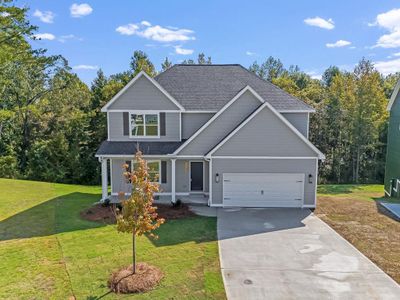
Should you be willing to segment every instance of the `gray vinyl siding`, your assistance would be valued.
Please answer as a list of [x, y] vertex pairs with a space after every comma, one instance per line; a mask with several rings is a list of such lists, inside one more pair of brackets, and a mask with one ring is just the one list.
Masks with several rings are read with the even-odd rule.
[[306, 137], [308, 137], [308, 113], [282, 113], [282, 114], [296, 129]]
[[[305, 174], [304, 191], [304, 205], [315, 205], [315, 190], [317, 174], [315, 173], [317, 160], [315, 159], [291, 159], [285, 160], [281, 159], [277, 160], [267, 159], [212, 159], [212, 175], [214, 179], [216, 173], [218, 173], [220, 178], [219, 182], [212, 181], [212, 204], [222, 204], [223, 190], [223, 185], [222, 174], [225, 173], [301, 173]], [[308, 177], [310, 173], [312, 176], [312, 183], [308, 183]]]
[[[132, 189], [131, 188], [131, 184], [126, 183], [125, 179], [123, 175], [123, 166], [125, 162], [132, 159], [128, 157], [124, 159], [112, 159], [111, 168], [111, 183], [112, 193], [120, 193], [118, 192], [130, 193]], [[160, 192], [171, 192], [171, 164], [169, 160], [167, 160], [167, 183], [160, 184]], [[156, 158], [150, 160], [159, 160]], [[164, 159], [159, 159], [160, 161]]]
[[214, 114], [215, 113], [182, 113], [182, 139], [186, 139], [190, 138], [193, 134], [195, 132], [211, 118]]
[[179, 152], [180, 155], [204, 155], [210, 150], [234, 128], [252, 113], [255, 109], [261, 105], [261, 103], [251, 92], [247, 91], [233, 103], [204, 130], [187, 145], [184, 149]]
[[122, 94], [110, 105], [108, 109], [131, 110], [179, 110], [179, 108], [167, 97], [151, 82], [146, 78], [142, 76], [131, 86]]
[[108, 112], [109, 139], [111, 141], [134, 141], [138, 140], [145, 141], [180, 141], [180, 112], [169, 112], [165, 113], [165, 117], [166, 135], [158, 138], [142, 138], [138, 137], [132, 138], [123, 135], [123, 112]]
[[317, 157], [316, 153], [280, 119], [267, 107], [266, 107], [256, 115], [219, 148], [212, 156], [270, 156]]

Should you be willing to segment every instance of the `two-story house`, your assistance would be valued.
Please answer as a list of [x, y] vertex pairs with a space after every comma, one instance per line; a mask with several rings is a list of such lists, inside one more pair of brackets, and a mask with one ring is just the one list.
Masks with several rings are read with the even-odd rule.
[[174, 202], [179, 197], [189, 198], [193, 195], [203, 195], [210, 206], [271, 207], [315, 207], [318, 170], [318, 160], [324, 159], [324, 155], [308, 140], [309, 114], [315, 112], [313, 108], [270, 83], [260, 78], [240, 65], [175, 65], [152, 79], [142, 71], [133, 79], [101, 109], [107, 114], [108, 139], [102, 143], [96, 155], [101, 160], [103, 200], [108, 197], [108, 168], [110, 168], [111, 196], [122, 192], [129, 193], [131, 186], [124, 181], [122, 167], [126, 162], [133, 167], [133, 154], [140, 148], [148, 162], [150, 173], [160, 184], [161, 196], [169, 197]]

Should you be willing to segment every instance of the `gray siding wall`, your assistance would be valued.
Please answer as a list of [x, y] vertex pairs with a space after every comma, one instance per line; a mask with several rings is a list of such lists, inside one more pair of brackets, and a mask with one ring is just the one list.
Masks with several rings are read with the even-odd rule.
[[231, 131], [258, 107], [261, 105], [261, 102], [251, 94], [248, 90], [220, 115], [186, 147], [178, 154], [185, 155], [204, 155], [212, 148], [225, 136]]
[[[132, 158], [127, 158], [125, 159], [112, 159], [111, 170], [111, 183], [112, 193], [117, 193], [121, 192], [130, 193], [131, 191], [131, 184], [125, 182], [125, 179], [123, 175], [123, 170], [122, 166], [124, 165], [126, 161], [130, 160]], [[160, 192], [171, 192], [171, 180], [170, 182], [171, 174], [171, 168], [170, 161], [167, 161], [167, 183], [160, 184]]]
[[142, 138], [138, 137], [132, 138], [123, 135], [123, 112], [108, 112], [109, 134], [109, 140], [112, 141], [166, 141], [180, 141], [180, 113], [176, 112], [166, 112], [165, 117], [166, 135], [159, 138]]
[[308, 113], [282, 113], [283, 116], [301, 133], [306, 137], [308, 137]]
[[[317, 160], [315, 159], [272, 160], [266, 159], [212, 159], [212, 175], [214, 179], [216, 173], [220, 175], [221, 180], [216, 184], [215, 179], [212, 183], [212, 204], [222, 204], [223, 192], [222, 174], [226, 173], [305, 173], [304, 194], [304, 205], [315, 205], [315, 191], [317, 174], [315, 173]], [[313, 176], [312, 183], [308, 183], [308, 177], [309, 173]]]
[[245, 125], [213, 154], [213, 156], [274, 156], [317, 157], [317, 154], [286, 125], [267, 107], [266, 107]]
[[108, 109], [139, 110], [179, 110], [179, 108], [167, 97], [151, 82], [146, 78], [142, 76], [119, 97]]
[[[112, 193], [117, 193], [121, 192], [130, 193], [131, 191], [131, 185], [126, 183], [123, 174], [123, 169], [122, 167], [125, 162], [131, 158], [127, 158], [125, 159], [112, 159], [111, 174], [111, 181]], [[190, 190], [189, 177], [189, 161], [185, 160], [176, 160], [176, 193], [188, 193]], [[160, 192], [171, 192], [171, 182], [172, 174], [171, 161], [167, 159], [167, 182], [160, 185]], [[205, 192], [209, 191], [208, 187], [209, 183], [208, 162], [203, 162], [205, 163], [204, 170], [204, 182]]]
[[182, 139], [186, 139], [190, 138], [193, 134], [195, 132], [211, 118], [214, 114], [215, 113], [182, 113]]

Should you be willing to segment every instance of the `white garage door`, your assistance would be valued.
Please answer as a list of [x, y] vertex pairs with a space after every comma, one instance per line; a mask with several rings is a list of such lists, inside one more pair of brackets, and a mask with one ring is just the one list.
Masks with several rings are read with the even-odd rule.
[[304, 174], [282, 173], [223, 173], [223, 206], [229, 206], [252, 207], [301, 207], [303, 202], [304, 192]]

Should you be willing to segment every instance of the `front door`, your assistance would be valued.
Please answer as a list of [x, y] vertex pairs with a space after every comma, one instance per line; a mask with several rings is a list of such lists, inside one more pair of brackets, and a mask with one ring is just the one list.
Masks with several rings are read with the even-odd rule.
[[203, 191], [203, 162], [190, 162], [190, 171], [191, 169], [190, 175], [191, 187], [191, 191]]

